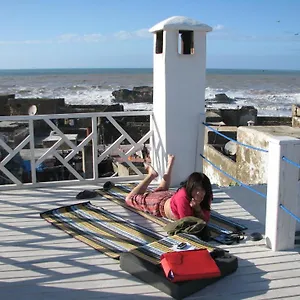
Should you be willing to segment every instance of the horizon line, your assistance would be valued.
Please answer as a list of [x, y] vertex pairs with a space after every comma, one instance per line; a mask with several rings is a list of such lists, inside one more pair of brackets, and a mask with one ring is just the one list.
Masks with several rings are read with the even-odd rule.
[[[105, 69], [109, 70], [118, 69], [152, 69], [153, 71], [153, 67], [62, 67], [64, 68], [57, 67], [52, 67], [46, 68], [48, 67], [40, 68], [36, 68], [32, 67], [34, 68], [9, 68], [1, 69], [0, 67], [0, 71], [19, 71], [24, 70], [24, 71], [28, 70], [32, 71], [37, 70], [79, 70], [92, 69], [90, 70]], [[263, 71], [300, 71], [300, 69], [291, 69], [261, 68], [223, 68], [211, 67], [207, 67], [206, 70], [242, 70]]]

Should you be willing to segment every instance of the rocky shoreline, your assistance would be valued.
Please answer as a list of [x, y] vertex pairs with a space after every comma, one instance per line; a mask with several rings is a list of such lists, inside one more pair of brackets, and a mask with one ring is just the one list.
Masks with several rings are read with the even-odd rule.
[[[115, 90], [112, 92], [113, 98], [114, 96], [113, 102], [116, 103], [153, 103], [153, 87], [149, 86], [139, 86], [137, 87], [133, 87], [133, 89], [132, 90], [128, 89], [121, 89]], [[216, 94], [214, 99], [205, 99], [205, 102], [209, 104], [218, 103], [229, 104], [233, 104], [237, 101], [234, 99], [229, 97], [224, 93], [218, 93], [220, 94]]]
[[138, 86], [140, 87], [135, 87], [134, 86], [132, 90], [126, 89], [113, 90], [112, 94], [115, 98], [113, 101], [116, 103], [153, 103], [153, 87], [145, 86]]

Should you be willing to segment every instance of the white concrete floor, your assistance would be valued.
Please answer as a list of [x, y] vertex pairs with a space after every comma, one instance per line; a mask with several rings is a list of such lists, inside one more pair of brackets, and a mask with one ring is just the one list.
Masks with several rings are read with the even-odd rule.
[[[84, 189], [97, 187], [77, 186], [72, 187], [48, 188], [29, 190], [1, 191], [0, 199], [0, 299], [21, 300], [43, 299], [68, 300], [111, 298], [109, 299], [166, 299], [170, 297], [149, 285], [143, 283], [120, 269], [118, 261], [112, 259], [69, 236], [40, 218], [39, 213], [53, 208], [80, 202], [75, 197], [78, 192]], [[220, 246], [227, 249], [239, 258], [239, 268], [235, 273], [202, 290], [191, 296], [187, 299], [215, 300], [220, 299], [224, 300], [253, 299], [300, 299], [300, 261], [299, 248], [292, 251], [273, 252], [265, 247], [264, 240], [255, 243], [247, 239], [239, 244], [228, 246]], [[215, 200], [213, 204], [213, 209], [220, 213], [248, 226], [248, 234], [254, 231], [264, 232], [263, 211], [264, 201], [254, 200], [234, 187], [227, 191], [235, 200], [219, 189], [214, 190]], [[95, 204], [106, 208], [126, 218], [163, 233], [163, 229], [138, 215], [99, 197], [90, 200]]]

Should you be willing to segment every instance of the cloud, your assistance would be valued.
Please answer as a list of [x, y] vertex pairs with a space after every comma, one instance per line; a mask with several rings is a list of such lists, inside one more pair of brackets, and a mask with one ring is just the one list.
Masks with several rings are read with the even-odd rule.
[[153, 34], [149, 32], [149, 29], [141, 29], [134, 32], [136, 36], [136, 37], [143, 38], [152, 38]]
[[100, 33], [82, 34], [82, 35], [74, 33], [68, 33], [60, 35], [52, 39], [42, 40], [18, 40], [20, 41], [14, 40], [0, 40], [0, 45], [24, 44], [37, 44], [60, 43], [99, 43], [107, 40], [113, 38], [119, 40], [140, 39], [144, 39], [151, 38], [152, 34], [146, 29], [141, 29], [133, 31], [124, 31], [124, 30], [108, 35], [104, 35]]
[[76, 34], [65, 34], [58, 36], [55, 40], [60, 43], [79, 42], [78, 41], [80, 40], [80, 36]]
[[84, 42], [93, 43], [101, 42], [106, 40], [106, 37], [101, 34], [97, 33], [93, 33], [95, 34], [87, 34], [82, 37], [82, 39]]
[[[121, 31], [105, 35], [100, 33], [79, 34], [73, 33], [68, 33], [57, 36], [52, 39], [38, 40], [0, 40], [0, 45], [20, 44], [24, 44], [31, 45], [29, 44], [70, 43], [100, 43], [109, 40], [113, 40], [113, 39], [122, 41], [129, 40], [148, 39], [152, 38], [153, 34], [148, 31], [148, 27], [136, 30], [130, 31], [121, 30]], [[259, 34], [246, 34], [242, 32], [238, 32], [221, 24], [216, 24], [213, 28], [213, 32], [208, 34], [208, 39], [221, 40], [239, 41], [256, 42], [282, 42], [287, 43], [296, 42], [296, 43], [300, 42], [300, 35], [295, 35], [298, 33], [289, 32], [285, 32], [280, 35], [270, 35], [266, 36]]]
[[256, 34], [245, 34], [241, 32], [225, 31], [222, 31], [218, 32], [213, 32], [208, 34], [208, 39], [218, 40], [222, 40], [238, 42], [250, 42], [271, 43], [279, 43], [279, 42], [287, 44], [292, 43], [299, 43], [300, 41], [300, 36], [293, 34], [266, 35]]
[[152, 33], [149, 32], [149, 30], [144, 28], [145, 29], [141, 29], [134, 31], [123, 31], [123, 30], [118, 32], [113, 35], [114, 37], [121, 40], [138, 39], [145, 39], [150, 38], [152, 37]]
[[65, 34], [58, 36], [55, 40], [56, 42], [63, 43], [79, 43], [83, 42], [90, 43], [95, 43], [100, 42], [105, 40], [105, 38], [102, 34], [96, 33], [92, 34], [86, 34], [82, 35], [74, 34]]
[[208, 33], [208, 39], [217, 40], [231, 41], [236, 42], [249, 42], [272, 43], [276, 43], [281, 42], [286, 44], [293, 43], [300, 43], [300, 32], [294, 31], [296, 32], [286, 31], [282, 33], [277, 35], [274, 31], [274, 34], [265, 35], [260, 32], [253, 32], [253, 34], [250, 34], [235, 30], [236, 29], [226, 27], [220, 24], [216, 24], [218, 25], [213, 26], [213, 31], [210, 33]]
[[213, 30], [216, 31], [222, 30], [226, 27], [223, 25], [219, 24], [214, 26], [213, 25]]
[[27, 44], [48, 44], [53, 42], [50, 40], [19, 40], [21, 41], [14, 40], [5, 40], [7, 41], [3, 40], [5, 41], [0, 41], [0, 45], [10, 45]]
[[123, 40], [127, 40], [132, 38], [132, 33], [125, 31], [120, 31], [116, 33], [113, 36], [118, 39]]
[[24, 44], [39, 44], [44, 43], [42, 44], [47, 44], [53, 42], [50, 40], [26, 40], [25, 39]]

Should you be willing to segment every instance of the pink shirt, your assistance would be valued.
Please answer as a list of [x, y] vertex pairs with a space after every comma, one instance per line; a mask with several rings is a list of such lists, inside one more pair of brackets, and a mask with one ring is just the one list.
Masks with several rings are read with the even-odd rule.
[[[193, 216], [193, 210], [190, 205], [190, 201], [188, 198], [187, 193], [185, 188], [181, 188], [173, 195], [170, 201], [170, 205], [172, 212], [176, 219], [180, 219], [189, 216]], [[204, 219], [207, 223], [210, 217], [210, 211], [204, 210], [203, 208]]]

